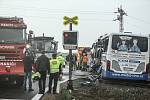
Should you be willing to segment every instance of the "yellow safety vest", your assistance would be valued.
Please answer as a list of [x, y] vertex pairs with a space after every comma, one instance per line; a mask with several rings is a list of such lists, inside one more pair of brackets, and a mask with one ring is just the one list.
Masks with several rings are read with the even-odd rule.
[[33, 80], [37, 80], [41, 78], [41, 74], [38, 72], [35, 73], [34, 71], [32, 74], [32, 78]]
[[57, 58], [63, 66], [64, 63], [64, 58], [62, 56], [58, 56]]
[[50, 73], [54, 73], [59, 72], [60, 61], [57, 59], [51, 59], [50, 62]]

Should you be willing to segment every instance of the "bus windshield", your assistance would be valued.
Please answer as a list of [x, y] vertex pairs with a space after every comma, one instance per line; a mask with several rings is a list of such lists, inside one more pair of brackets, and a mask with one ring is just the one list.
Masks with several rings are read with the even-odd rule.
[[20, 43], [24, 42], [25, 38], [25, 30], [24, 29], [10, 28], [12, 29], [4, 28], [1, 27], [0, 30], [0, 43]]
[[147, 52], [148, 48], [148, 38], [144, 37], [137, 36], [123, 35], [113, 35], [112, 38], [112, 49], [120, 51], [129, 52], [136, 52], [138, 53], [143, 52]]

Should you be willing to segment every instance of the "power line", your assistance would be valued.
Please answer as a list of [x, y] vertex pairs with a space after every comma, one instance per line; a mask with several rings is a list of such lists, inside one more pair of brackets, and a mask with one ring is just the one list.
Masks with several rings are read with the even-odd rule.
[[141, 19], [131, 16], [129, 16], [129, 18], [142, 22], [148, 24], [150, 24], [150, 22], [149, 22], [145, 20]]
[[144, 27], [141, 27], [137, 25], [129, 23], [128, 21], [127, 24], [128, 25], [129, 25], [139, 30], [145, 30]]
[[9, 9], [20, 10], [24, 10], [22, 9], [26, 10], [24, 9], [28, 10], [26, 9], [31, 10], [37, 10], [38, 8], [38, 12], [40, 9], [40, 11], [53, 12], [57, 12], [55, 13], [59, 12], [60, 14], [60, 12], [67, 13], [76, 13], [89, 14], [105, 14], [103, 15], [107, 14], [105, 15], [109, 14], [107, 15], [112, 14], [114, 13], [112, 12], [98, 11], [94, 10], [96, 11], [89, 10], [85, 11], [87, 10], [74, 10], [60, 9], [53, 9], [41, 8], [31, 7], [33, 8], [29, 7], [10, 7], [12, 8], [8, 7], [10, 8], [6, 7], [0, 7], [4, 9]]

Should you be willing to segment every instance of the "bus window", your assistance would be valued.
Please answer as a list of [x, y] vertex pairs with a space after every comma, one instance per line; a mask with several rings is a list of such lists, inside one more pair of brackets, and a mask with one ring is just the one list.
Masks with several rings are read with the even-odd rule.
[[107, 37], [103, 39], [103, 46], [104, 52], [107, 52], [108, 45], [108, 41], [109, 41], [108, 37]]
[[140, 53], [141, 52], [147, 52], [148, 48], [148, 38], [144, 37], [135, 36], [121, 35], [113, 35], [112, 40], [112, 49], [120, 51], [136, 52]]

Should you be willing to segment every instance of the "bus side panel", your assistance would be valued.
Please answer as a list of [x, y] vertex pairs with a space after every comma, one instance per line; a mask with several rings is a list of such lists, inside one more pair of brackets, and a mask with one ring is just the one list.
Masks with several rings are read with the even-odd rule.
[[148, 74], [144, 73], [146, 74], [136, 74], [122, 73], [118, 73], [106, 70], [107, 71], [103, 70], [102, 71], [102, 77], [105, 78], [109, 78], [118, 79], [122, 79], [135, 80], [148, 80]]

